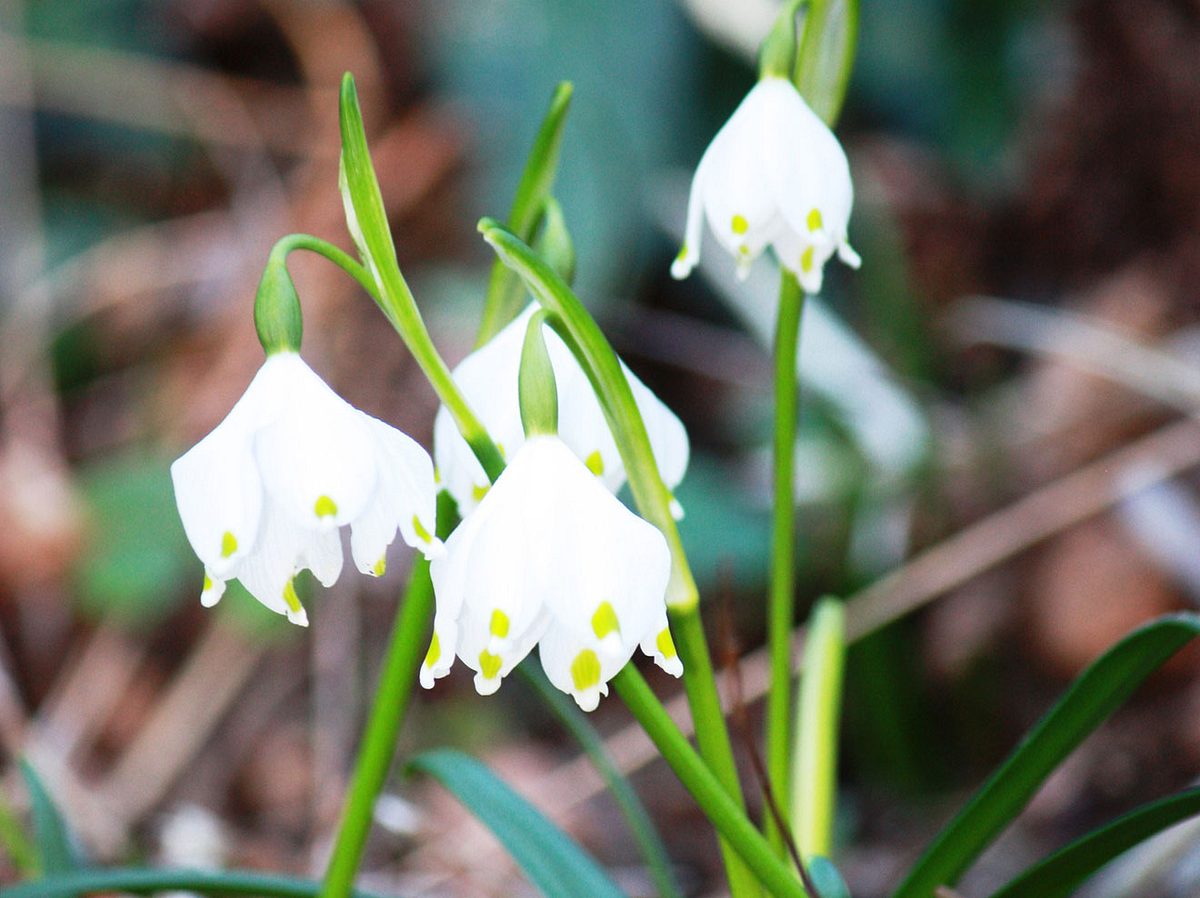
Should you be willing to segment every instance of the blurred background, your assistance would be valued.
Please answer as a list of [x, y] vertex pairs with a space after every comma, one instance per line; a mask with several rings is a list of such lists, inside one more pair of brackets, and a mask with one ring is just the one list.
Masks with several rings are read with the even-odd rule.
[[[754, 81], [753, 52], [776, 12], [771, 0], [481, 0], [322, 2], [222, 0], [0, 0], [0, 787], [5, 820], [28, 806], [13, 759], [28, 756], [62, 805], [90, 858], [320, 872], [408, 558], [398, 550], [381, 582], [354, 576], [306, 594], [314, 626], [300, 631], [233, 589], [213, 612], [197, 603], [202, 572], [179, 527], [166, 466], [222, 418], [262, 361], [251, 322], [252, 294], [271, 244], [288, 231], [306, 231], [348, 247], [336, 182], [338, 78], [354, 71], [401, 263], [440, 347], [453, 363], [471, 348], [491, 256], [473, 227], [481, 214], [504, 216], [534, 132], [557, 80], [576, 83], [557, 191], [579, 251], [578, 289], [628, 362], [684, 419], [694, 441], [682, 529], [705, 595], [715, 653], [740, 687], [743, 726], [757, 734], [768, 525], [773, 271], [766, 260], [743, 286], [711, 239], [699, 275], [677, 284], [666, 273], [680, 239], [690, 173], [707, 143]], [[839, 860], [856, 897], [882, 896], [941, 823], [1083, 665], [1141, 620], [1200, 602], [1200, 425], [1200, 79], [1200, 6], [1194, 1], [862, 0], [858, 62], [840, 128], [858, 190], [849, 236], [865, 260], [860, 274], [835, 269], [804, 320], [803, 429], [798, 441], [799, 617], [824, 592], [849, 597], [851, 632]], [[1033, 860], [1122, 810], [1190, 783], [1200, 765], [1200, 656], [1184, 654], [1075, 755], [961, 887], [981, 895]], [[400, 750], [450, 744], [477, 754], [578, 837], [632, 896], [653, 894], [630, 837], [587, 763], [519, 678], [483, 702], [460, 672], [416, 700]], [[334, 268], [297, 253], [291, 265], [305, 306], [305, 357], [345, 398], [429, 444], [435, 397], [374, 305]], [[394, 895], [518, 896], [532, 891], [492, 841], [440, 789], [396, 775], [379, 808], [362, 884]], [[593, 717], [660, 824], [688, 894], [720, 894], [719, 860], [708, 824], [611, 699]], [[1091, 887], [1091, 896], [1194, 896], [1200, 886], [1195, 830], [1168, 832]], [[16, 873], [0, 850], [0, 883]]]

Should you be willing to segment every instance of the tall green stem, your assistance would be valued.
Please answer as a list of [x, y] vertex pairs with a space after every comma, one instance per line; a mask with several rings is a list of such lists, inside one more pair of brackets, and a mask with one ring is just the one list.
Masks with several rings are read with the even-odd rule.
[[628, 665], [611, 681], [626, 704], [725, 841], [744, 861], [750, 873], [776, 898], [807, 898], [801, 882], [787, 864], [780, 859], [750, 821], [741, 806], [731, 798], [725, 788], [679, 730], [634, 665]]
[[[786, 802], [791, 793], [789, 782], [790, 752], [790, 689], [792, 674], [791, 631], [794, 621], [795, 508], [794, 495], [794, 450], [797, 425], [798, 381], [796, 367], [804, 294], [794, 273], [782, 268], [774, 348], [775, 368], [774, 481], [771, 574], [768, 613], [768, 633], [770, 677], [766, 714], [766, 733], [768, 784], [782, 813], [786, 814]], [[784, 844], [772, 818], [767, 815], [767, 831], [780, 856], [784, 857]]]
[[397, 613], [379, 677], [379, 684], [371, 708], [321, 893], [324, 898], [346, 898], [350, 896], [370, 828], [375, 801], [384, 784], [395, 754], [398, 733], [406, 713], [425, 647], [425, 634], [435, 601], [427, 561], [419, 556], [414, 562], [403, 604]]

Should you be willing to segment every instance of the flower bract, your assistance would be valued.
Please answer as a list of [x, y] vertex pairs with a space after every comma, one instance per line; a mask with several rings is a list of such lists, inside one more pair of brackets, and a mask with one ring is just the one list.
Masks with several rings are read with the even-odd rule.
[[437, 604], [432, 642], [419, 676], [426, 689], [450, 671], [455, 655], [476, 672], [474, 682], [480, 694], [494, 693], [505, 676], [537, 645], [544, 670], [554, 686], [572, 695], [583, 710], [594, 710], [608, 683], [639, 647], [664, 669], [677, 676], [683, 671], [668, 629], [665, 598], [671, 560], [665, 539], [656, 528], [627, 509], [557, 436], [540, 435], [526, 440], [492, 488], [446, 542], [446, 554], [432, 562], [431, 569]]
[[292, 578], [306, 568], [327, 588], [337, 580], [344, 562], [339, 527], [350, 524], [352, 557], [361, 572], [378, 576], [384, 572], [386, 550], [399, 531], [405, 542], [433, 558], [444, 549], [434, 534], [435, 492], [431, 460], [425, 450], [408, 436], [346, 403], [293, 351], [271, 354], [221, 424], [171, 465], [175, 495], [188, 541], [206, 567], [201, 602], [209, 607], [219, 601], [227, 580], [236, 578], [260, 602], [298, 624], [307, 625], [307, 615], [296, 594]]
[[853, 190], [847, 158], [836, 137], [806, 103], [789, 79], [767, 76], [752, 89], [706, 150], [695, 173], [690, 194], [684, 243], [671, 269], [674, 278], [685, 278], [699, 261], [704, 217], [721, 245], [736, 258], [739, 276], [746, 277], [752, 263], [768, 245], [773, 247], [781, 265], [794, 272], [807, 293], [820, 292], [825, 264], [835, 252], [845, 264], [858, 268], [861, 260], [848, 243], [847, 228], [853, 202]]
[[[519, 405], [518, 374], [527, 325], [538, 306], [533, 304], [488, 342], [465, 358], [453, 371], [453, 379], [503, 453], [511, 457], [525, 440]], [[550, 327], [542, 330], [558, 387], [558, 432], [561, 439], [609, 490], [615, 493], [625, 481], [624, 465], [602, 410], [589, 381], [567, 346]], [[434, 426], [434, 454], [440, 481], [455, 499], [464, 518], [488, 491], [490, 481], [447, 410], [440, 408]], [[674, 489], [685, 475], [689, 454], [688, 434], [679, 419], [622, 363], [622, 367], [642, 416], [661, 475], [668, 489]], [[677, 503], [673, 504], [677, 517], [683, 514]]]

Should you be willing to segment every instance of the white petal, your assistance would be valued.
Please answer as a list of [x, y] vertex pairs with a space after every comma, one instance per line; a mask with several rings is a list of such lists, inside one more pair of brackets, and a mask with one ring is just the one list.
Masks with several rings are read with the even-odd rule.
[[386, 551], [397, 533], [397, 513], [387, 490], [380, 490], [364, 511], [351, 525], [351, 552], [356, 566], [360, 572], [372, 576], [382, 576], [386, 568]]
[[312, 531], [305, 542], [298, 567], [309, 569], [320, 583], [327, 588], [335, 584], [340, 575], [343, 564], [343, 553], [339, 530], [330, 531]]
[[268, 358], [267, 366], [275, 364], [277, 373], [271, 382], [273, 402], [280, 408], [274, 420], [257, 432], [254, 441], [255, 454], [267, 493], [287, 511], [297, 523], [330, 529], [347, 523], [362, 514], [376, 486], [377, 474], [372, 437], [362, 414], [336, 395], [295, 353], [279, 353]]
[[601, 696], [608, 694], [607, 682], [624, 666], [629, 657], [613, 658], [597, 650], [596, 646], [585, 639], [579, 639], [573, 631], [552, 625], [543, 636], [539, 646], [539, 656], [543, 669], [554, 686], [572, 696], [583, 711], [595, 710]]
[[432, 461], [423, 447], [407, 435], [383, 422], [363, 414], [376, 440], [378, 456], [377, 464], [381, 473], [381, 489], [387, 491], [391, 505], [396, 510], [399, 528], [406, 543], [422, 552], [430, 559], [444, 553], [443, 545], [436, 535], [436, 489]]
[[216, 428], [171, 465], [172, 480], [182, 522], [190, 544], [207, 569], [217, 577], [225, 577], [253, 548], [262, 510], [263, 490], [251, 449], [251, 434], [260, 410], [255, 384], [260, 382], [261, 371], [245, 394]]
[[311, 534], [292, 522], [278, 506], [268, 505], [264, 510], [254, 552], [242, 561], [235, 573], [242, 584], [255, 598], [272, 611], [286, 615], [294, 611], [286, 597]]
[[458, 632], [457, 625], [454, 621], [441, 616], [435, 616], [434, 629], [428, 649], [419, 673], [420, 684], [427, 689], [433, 688], [435, 680], [446, 676], [450, 671], [456, 656], [456, 648], [458, 640]]
[[704, 212], [704, 187], [703, 182], [706, 172], [703, 156], [701, 162], [697, 167], [690, 189], [684, 240], [677, 256], [672, 263], [670, 271], [673, 278], [680, 280], [687, 278], [700, 260], [700, 250], [703, 234]]
[[219, 601], [225, 591], [226, 585], [225, 581], [213, 575], [211, 571], [206, 570], [203, 583], [200, 599], [202, 606], [207, 608], [215, 606]]
[[653, 658], [655, 664], [672, 676], [677, 677], [682, 676], [683, 668], [671, 635], [666, 615], [664, 613], [641, 641], [640, 646], [643, 653]]

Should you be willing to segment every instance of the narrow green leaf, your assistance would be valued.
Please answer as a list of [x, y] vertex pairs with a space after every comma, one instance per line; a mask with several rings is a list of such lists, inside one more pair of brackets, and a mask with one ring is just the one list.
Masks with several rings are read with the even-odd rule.
[[1179, 614], [1159, 618], [1126, 636], [1081, 674], [1053, 708], [1041, 720], [930, 845], [894, 894], [894, 898], [932, 898], [937, 886], [951, 886], [1008, 824], [1020, 813], [1052, 771], [1134, 691], [1140, 683], [1200, 632], [1200, 614]]
[[553, 686], [541, 671], [528, 664], [522, 664], [518, 670], [582, 748], [605, 783], [632, 833], [661, 898], [678, 898], [681, 894], [673, 873], [665, 846], [647, 811], [630, 783], [620, 772], [606, 750], [601, 738], [582, 712], [561, 692]]
[[1096, 872], [1120, 855], [1175, 824], [1200, 813], [1200, 788], [1194, 788], [1142, 806], [1073, 842], [1027, 870], [994, 894], [991, 898], [1023, 898], [1030, 895], [1039, 898], [1065, 898]]
[[[63, 873], [4, 889], [4, 898], [62, 898], [101, 893], [152, 894], [165, 891], [180, 891], [219, 895], [235, 894], [279, 898], [317, 898], [321, 891], [320, 883], [280, 876], [237, 871], [162, 870], [142, 868], [114, 868]], [[375, 893], [355, 891], [354, 898], [381, 898]]]
[[[557, 86], [528, 157], [507, 222], [509, 228], [526, 243], [532, 243], [550, 197], [557, 171], [563, 133], [573, 91], [572, 83], [563, 81]], [[491, 270], [477, 344], [484, 344], [520, 313], [524, 291], [519, 277], [497, 259]]]
[[[573, 240], [567, 226], [561, 206], [555, 197], [548, 196], [545, 203], [543, 223], [536, 241], [536, 250], [559, 276], [569, 285], [574, 281], [576, 258]], [[507, 268], [497, 261], [502, 267]], [[515, 278], [515, 274], [509, 272]]]
[[537, 888], [548, 898], [621, 898], [622, 893], [600, 868], [579, 846], [480, 762], [462, 753], [451, 750], [437, 750], [420, 755], [409, 763], [409, 769], [424, 772], [434, 777], [444, 786], [493, 833]]
[[852, 70], [857, 40], [858, 0], [813, 0], [807, 9], [793, 76], [797, 88], [813, 110], [831, 127], [835, 125], [842, 107]]
[[821, 856], [814, 856], [807, 861], [809, 875], [820, 894], [821, 898], [850, 898], [849, 889], [837, 868], [828, 858]]
[[38, 850], [41, 870], [44, 875], [73, 872], [84, 866], [71, 833], [52, 797], [29, 761], [21, 760], [20, 768], [30, 794], [35, 842]]

